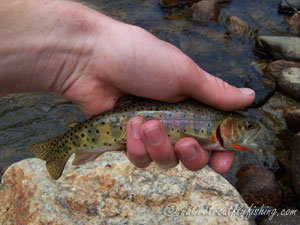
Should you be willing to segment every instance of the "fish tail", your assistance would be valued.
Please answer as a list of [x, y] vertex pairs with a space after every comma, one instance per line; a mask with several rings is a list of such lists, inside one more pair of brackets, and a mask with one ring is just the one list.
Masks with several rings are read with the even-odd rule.
[[38, 158], [46, 161], [46, 165], [49, 175], [50, 173], [51, 178], [56, 180], [60, 177], [62, 173], [66, 163], [71, 155], [68, 151], [66, 151], [57, 145], [58, 140], [56, 139], [58, 138], [54, 138], [47, 141], [34, 144], [30, 146], [30, 151]]

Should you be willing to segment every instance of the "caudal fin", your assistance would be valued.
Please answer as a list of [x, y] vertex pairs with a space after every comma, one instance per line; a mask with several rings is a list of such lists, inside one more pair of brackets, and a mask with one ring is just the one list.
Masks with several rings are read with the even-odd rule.
[[48, 172], [50, 175], [52, 179], [57, 179], [60, 177], [62, 173], [66, 163], [71, 155], [70, 153], [63, 148], [57, 144], [57, 140], [56, 139], [52, 139], [50, 140], [45, 142], [41, 142], [34, 144], [30, 146], [30, 150], [36, 157], [46, 161], [46, 165]]

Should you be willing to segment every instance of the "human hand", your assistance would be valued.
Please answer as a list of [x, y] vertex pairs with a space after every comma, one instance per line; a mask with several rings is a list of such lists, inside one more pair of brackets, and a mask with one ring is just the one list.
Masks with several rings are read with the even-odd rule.
[[[94, 60], [90, 62], [90, 67], [85, 74], [81, 74], [79, 82], [74, 82], [64, 94], [69, 98], [78, 103], [83, 111], [89, 115], [94, 115], [112, 108], [119, 97], [126, 93], [168, 102], [176, 102], [188, 97], [192, 97], [202, 102], [224, 110], [233, 110], [248, 105], [254, 98], [254, 92], [247, 89], [238, 89], [209, 74], [202, 70], [188, 57], [175, 47], [158, 39], [140, 28], [118, 23], [107, 39], [106, 46], [98, 45], [94, 50]], [[146, 121], [140, 117], [134, 117], [128, 122], [127, 131], [127, 154], [130, 161], [137, 167], [146, 167], [153, 161], [163, 168], [170, 168], [176, 166], [179, 159], [185, 167], [194, 171], [202, 168], [208, 163], [210, 152], [202, 149], [197, 141], [191, 138], [183, 138], [173, 147], [161, 123], [157, 121]], [[230, 168], [234, 155], [233, 151], [213, 151], [211, 156], [213, 170], [223, 174]], [[149, 141], [152, 137], [153, 141]]]
[[[44, 18], [53, 24], [46, 39], [33, 42], [44, 46], [37, 46], [39, 58], [34, 62], [32, 80], [28, 90], [51, 91], [60, 93], [69, 99], [77, 103], [86, 115], [95, 115], [113, 108], [119, 97], [128, 94], [169, 102], [176, 102], [188, 97], [192, 97], [207, 104], [223, 110], [234, 110], [250, 104], [254, 100], [255, 94], [251, 89], [238, 89], [207, 73], [200, 68], [187, 56], [174, 46], [155, 37], [143, 29], [113, 20], [101, 14], [76, 3], [59, 1], [52, 5], [55, 10], [48, 12], [53, 18]], [[191, 170], [198, 170], [205, 166], [209, 159], [209, 152], [203, 149], [194, 139], [186, 138], [179, 140], [173, 148], [161, 123], [157, 121], [145, 121], [139, 117], [134, 117], [128, 122], [127, 131], [127, 152], [129, 160], [138, 167], [146, 167], [153, 161], [163, 168], [169, 168], [175, 166], [179, 159], [185, 167]], [[225, 172], [230, 168], [234, 153], [229, 151], [222, 152], [212, 152], [212, 167], [219, 173]], [[47, 23], [37, 24], [34, 31], [39, 35], [40, 26], [47, 27]], [[61, 26], [56, 26], [53, 20], [60, 20]], [[152, 137], [153, 141], [148, 140]]]

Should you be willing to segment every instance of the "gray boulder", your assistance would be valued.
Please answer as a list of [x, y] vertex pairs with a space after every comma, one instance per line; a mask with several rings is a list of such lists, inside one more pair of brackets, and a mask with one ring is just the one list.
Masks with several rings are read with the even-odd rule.
[[268, 54], [271, 57], [276, 60], [283, 59], [291, 61], [300, 61], [300, 38], [296, 37], [276, 36], [266, 36], [262, 35], [257, 37], [257, 43], [258, 47]]
[[288, 68], [283, 70], [278, 79], [278, 84], [279, 88], [283, 90], [296, 100], [300, 101], [300, 68]]

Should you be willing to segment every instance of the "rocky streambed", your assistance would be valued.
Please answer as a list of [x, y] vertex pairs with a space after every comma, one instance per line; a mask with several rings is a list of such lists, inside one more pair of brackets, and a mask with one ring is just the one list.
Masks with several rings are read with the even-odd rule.
[[[263, 224], [297, 224], [299, 214], [273, 217], [254, 215], [251, 217], [207, 216], [194, 217], [176, 214], [171, 218], [163, 210], [173, 202], [182, 211], [194, 208], [201, 209], [225, 209], [231, 212], [237, 205], [247, 211], [249, 206], [270, 207], [271, 212], [285, 210], [297, 210], [300, 190], [300, 169], [298, 164], [300, 155], [299, 135], [300, 125], [300, 52], [299, 17], [295, 10], [300, 8], [300, 1], [277, 1], [257, 0], [252, 1], [178, 0], [143, 0], [127, 1], [87, 0], [86, 2], [102, 12], [119, 20], [143, 27], [158, 37], [174, 44], [192, 58], [200, 67], [238, 87], [251, 87], [256, 91], [257, 97], [251, 108], [241, 110], [241, 112], [262, 122], [271, 131], [263, 151], [243, 152], [236, 153], [232, 168], [227, 174], [223, 175], [230, 183], [207, 168], [195, 173], [184, 170], [179, 166], [169, 171], [161, 171], [153, 165], [149, 168], [143, 170], [134, 168], [121, 153], [108, 153], [94, 162], [80, 167], [68, 167], [68, 172], [58, 181], [50, 180], [41, 161], [34, 159], [25, 160], [11, 166], [14, 162], [33, 157], [27, 148], [30, 144], [62, 134], [68, 130], [68, 124], [75, 121], [81, 121], [85, 118], [75, 105], [59, 96], [52, 94], [32, 94], [4, 96], [0, 98], [0, 171], [1, 177], [5, 172], [0, 188], [0, 223], [15, 224], [25, 218], [28, 223], [42, 221], [46, 223], [79, 224], [110, 222], [117, 223], [123, 220], [139, 223], [181, 223], [186, 222], [193, 223], [248, 224]], [[170, 213], [175, 206], [171, 205]], [[231, 186], [235, 186], [240, 194]], [[40, 213], [33, 213], [39, 209]]]

